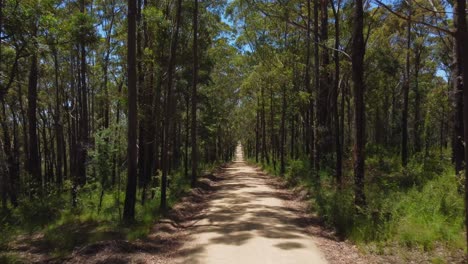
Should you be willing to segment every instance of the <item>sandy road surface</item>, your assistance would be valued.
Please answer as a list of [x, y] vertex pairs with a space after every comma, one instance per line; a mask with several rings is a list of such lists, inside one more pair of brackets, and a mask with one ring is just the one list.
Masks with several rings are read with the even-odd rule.
[[196, 222], [191, 228], [192, 241], [184, 246], [179, 252], [179, 257], [174, 260], [175, 263], [206, 264], [226, 264], [230, 263], [245, 264], [279, 263], [283, 264], [294, 263], [312, 263], [316, 264], [327, 263], [323, 255], [317, 247], [314, 240], [298, 223], [297, 215], [290, 209], [284, 206], [282, 200], [277, 195], [277, 191], [267, 184], [265, 176], [244, 162], [240, 148], [238, 146], [236, 161], [226, 168], [222, 187], [213, 197], [207, 210], [200, 221]]

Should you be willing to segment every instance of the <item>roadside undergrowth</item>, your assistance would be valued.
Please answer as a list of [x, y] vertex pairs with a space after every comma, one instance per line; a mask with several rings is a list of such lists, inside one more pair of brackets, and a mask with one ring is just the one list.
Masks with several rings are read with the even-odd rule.
[[[342, 186], [338, 189], [333, 169], [323, 169], [317, 173], [311, 168], [306, 159], [287, 160], [286, 172], [280, 176], [278, 163], [275, 168], [272, 164], [258, 163], [269, 174], [282, 177], [290, 187], [299, 187], [307, 189], [312, 197], [310, 201], [312, 210], [320, 216], [327, 228], [333, 228], [338, 238], [351, 240], [367, 253], [384, 256], [394, 256], [386, 261], [396, 260], [403, 261], [414, 259], [422, 259], [436, 263], [462, 263], [466, 251], [464, 225], [463, 179], [455, 176], [448, 153], [434, 153], [424, 156], [415, 156], [405, 169], [401, 166], [399, 157], [376, 151], [377, 156], [370, 149], [366, 164], [366, 186], [367, 208], [355, 208], [354, 203], [352, 159], [345, 160]], [[254, 159], [248, 162], [255, 163]]]
[[[23, 263], [22, 253], [29, 251], [44, 255], [49, 259], [60, 259], [70, 254], [74, 249], [100, 241], [120, 239], [131, 241], [145, 237], [150, 233], [153, 226], [164, 214], [159, 210], [160, 198], [159, 186], [149, 190], [146, 201], [142, 203], [140, 190], [137, 195], [135, 222], [130, 225], [123, 225], [122, 220], [123, 206], [125, 193], [117, 187], [103, 190], [99, 182], [91, 181], [78, 191], [77, 204], [75, 208], [71, 207], [71, 196], [69, 191], [54, 192], [41, 199], [34, 199], [30, 201], [22, 201], [17, 208], [10, 208], [6, 211], [0, 212], [0, 227], [2, 235], [0, 237], [0, 263]], [[178, 170], [173, 172], [169, 180], [168, 193], [168, 204], [169, 210], [190, 191], [190, 180], [184, 176], [183, 170]], [[200, 174], [208, 174], [221, 164], [204, 165], [200, 170]], [[124, 186], [123, 178], [120, 185]]]

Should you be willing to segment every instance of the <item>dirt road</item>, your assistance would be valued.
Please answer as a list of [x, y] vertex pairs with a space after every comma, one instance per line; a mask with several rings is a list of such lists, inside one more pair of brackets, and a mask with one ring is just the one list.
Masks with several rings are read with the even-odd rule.
[[191, 226], [191, 242], [186, 244], [179, 252], [179, 256], [174, 261], [175, 263], [206, 264], [217, 263], [255, 264], [270, 263], [312, 263], [316, 264], [327, 263], [322, 253], [317, 247], [313, 238], [300, 225], [300, 219], [293, 209], [286, 207], [278, 191], [266, 183], [267, 177], [253, 167], [245, 163], [239, 146], [237, 153], [236, 160], [226, 168], [222, 187], [213, 197], [209, 204], [209, 208], [200, 220]]
[[332, 232], [323, 228], [318, 217], [309, 214], [309, 203], [306, 190], [298, 191], [288, 190], [282, 181], [268, 175], [259, 169], [245, 163], [238, 147], [236, 160], [225, 167], [218, 169], [215, 173], [201, 178], [196, 187], [171, 210], [166, 218], [159, 221], [154, 226], [147, 237], [135, 241], [117, 240], [103, 241], [77, 249], [66, 261], [70, 264], [110, 263], [193, 264], [269, 264], [320, 264], [324, 263], [343, 264], [352, 263], [356, 264], [381, 263], [362, 258], [355, 246], [336, 239]]

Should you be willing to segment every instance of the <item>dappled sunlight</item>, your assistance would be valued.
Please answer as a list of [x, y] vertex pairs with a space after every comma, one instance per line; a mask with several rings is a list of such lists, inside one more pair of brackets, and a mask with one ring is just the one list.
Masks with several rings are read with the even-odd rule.
[[302, 226], [297, 224], [301, 221], [295, 212], [284, 205], [285, 198], [266, 183], [262, 176], [255, 169], [244, 162], [241, 147], [237, 146], [236, 161], [226, 168], [222, 176], [225, 180], [219, 190], [213, 195], [210, 207], [204, 215], [203, 219], [190, 227], [193, 241], [182, 249], [183, 254], [176, 259], [176, 263], [311, 263], [327, 263], [316, 247], [313, 240]]

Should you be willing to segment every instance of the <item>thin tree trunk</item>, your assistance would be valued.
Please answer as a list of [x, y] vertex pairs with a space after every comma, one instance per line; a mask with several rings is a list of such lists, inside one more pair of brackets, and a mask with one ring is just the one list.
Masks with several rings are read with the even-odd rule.
[[421, 116], [421, 94], [419, 90], [419, 76], [421, 60], [421, 48], [420, 46], [416, 52], [415, 62], [414, 79], [414, 93], [415, 97], [414, 106], [414, 144], [415, 152], [418, 153], [422, 150], [421, 136], [421, 121], [422, 123]]
[[306, 153], [309, 155], [309, 160], [312, 167], [314, 158], [313, 149], [312, 137], [313, 132], [313, 128], [312, 124], [310, 120], [310, 116], [312, 115], [314, 106], [312, 96], [312, 89], [310, 84], [311, 80], [310, 73], [311, 41], [311, 0], [307, 0], [307, 18], [306, 41], [306, 51], [305, 74], [305, 90], [310, 96], [308, 109], [305, 111], [305, 127], [304, 131], [305, 137], [305, 145], [304, 143]]
[[285, 171], [285, 152], [286, 130], [285, 126], [286, 120], [286, 85], [282, 85], [282, 92], [281, 121], [281, 133], [280, 154], [280, 175], [284, 175]]
[[[320, 83], [320, 72], [319, 49], [319, 0], [314, 0], [314, 7], [313, 11], [314, 21], [314, 27], [313, 31], [314, 35], [314, 81], [315, 89], [319, 94], [321, 90]], [[312, 129], [311, 132], [312, 136], [311, 137], [311, 164], [315, 169], [316, 175], [318, 175], [319, 163], [318, 159], [319, 155], [317, 148], [317, 141], [319, 136], [318, 129], [319, 124], [317, 118], [320, 113], [318, 113], [319, 109], [317, 109], [317, 103], [314, 103], [316, 109], [314, 110], [314, 105], [312, 108], [311, 114], [310, 116]], [[316, 121], [317, 121], [317, 125], [314, 125]]]
[[193, 28], [193, 55], [194, 59], [193, 64], [193, 69], [192, 92], [192, 102], [191, 117], [192, 121], [191, 134], [192, 156], [191, 154], [192, 176], [191, 186], [194, 187], [197, 180], [198, 155], [197, 140], [197, 95], [198, 73], [198, 0], [194, 0]]
[[366, 200], [364, 190], [364, 175], [365, 153], [365, 143], [366, 139], [365, 130], [365, 112], [364, 93], [365, 89], [364, 80], [364, 65], [365, 45], [363, 35], [363, 19], [364, 15], [363, 8], [363, 0], [355, 0], [354, 21], [352, 52], [352, 71], [355, 107], [355, 135], [354, 158], [355, 195], [355, 204], [358, 210], [366, 206]]
[[137, 120], [137, 99], [138, 95], [137, 86], [136, 57], [136, 13], [137, 11], [136, 0], [128, 0], [128, 50], [127, 54], [128, 94], [128, 144], [127, 148], [128, 162], [128, 172], [126, 192], [124, 207], [123, 219], [126, 223], [130, 223], [134, 221], [135, 211], [137, 179], [137, 131], [138, 127]]
[[340, 26], [339, 21], [340, 19], [339, 14], [341, 2], [342, 1], [338, 0], [337, 2], [337, 6], [335, 9], [335, 4], [332, 0], [332, 8], [335, 20], [335, 42], [334, 47], [335, 49], [334, 54], [335, 72], [334, 87], [333, 94], [334, 92], [333, 101], [334, 99], [333, 106], [335, 137], [336, 165], [336, 177], [339, 188], [342, 184], [342, 151], [340, 135], [340, 119], [338, 111], [339, 90], [340, 78], [340, 64], [339, 51], [338, 53], [340, 42]]
[[175, 29], [172, 35], [169, 63], [168, 68], [167, 85], [167, 89], [165, 109], [165, 115], [164, 138], [163, 146], [162, 150], [163, 160], [162, 176], [161, 191], [160, 207], [162, 211], [167, 211], [167, 180], [168, 174], [170, 170], [170, 135], [174, 132], [173, 121], [174, 104], [175, 104], [173, 96], [173, 84], [174, 82], [173, 77], [175, 68], [179, 30], [181, 19], [182, 4], [182, 0], [177, 0], [176, 22]]
[[186, 105], [186, 109], [185, 132], [185, 142], [184, 161], [184, 175], [187, 180], [189, 176], [188, 172], [189, 166], [189, 154], [190, 136], [190, 132], [189, 134], [190, 127], [190, 123], [191, 119], [189, 118], [190, 112], [190, 102], [188, 94], [185, 97]]
[[[77, 165], [76, 163], [77, 168], [75, 177], [77, 177], [77, 183], [81, 186], [86, 184], [86, 169], [87, 151], [89, 140], [89, 125], [88, 106], [88, 102], [87, 73], [86, 50], [85, 44], [83, 39], [79, 45], [80, 61], [80, 72], [79, 70], [80, 78], [80, 91], [78, 95], [79, 99], [79, 104], [80, 108], [78, 128], [79, 129], [78, 134]], [[86, 5], [85, 0], [80, 0], [80, 11], [83, 15], [86, 13]]]
[[274, 170], [276, 171], [276, 166], [275, 149], [274, 145], [275, 146], [274, 119], [274, 113], [273, 109], [274, 105], [273, 98], [273, 87], [270, 87], [270, 140], [272, 156], [272, 161]]
[[259, 100], [260, 100], [257, 96], [257, 100], [256, 113], [256, 118], [255, 137], [255, 160], [257, 164], [259, 162], [260, 144], [260, 120], [259, 109], [260, 105]]
[[55, 46], [53, 46], [54, 67], [55, 79], [55, 101], [56, 99], [55, 106], [55, 125], [56, 153], [57, 151], [56, 160], [56, 183], [59, 188], [61, 188], [63, 181], [63, 174], [62, 170], [63, 166], [63, 161], [64, 153], [62, 152], [63, 146], [62, 147], [63, 130], [61, 112], [61, 102], [60, 93], [61, 87], [59, 87], [59, 67], [57, 50]]
[[411, 7], [412, 6], [408, 5], [409, 13], [407, 24], [407, 42], [406, 59], [405, 74], [405, 78], [403, 88], [403, 99], [402, 122], [402, 147], [401, 151], [402, 161], [402, 166], [406, 167], [408, 160], [408, 105], [409, 96], [410, 80], [410, 59], [411, 37]]
[[2, 101], [2, 116], [0, 116], [0, 123], [2, 127], [3, 133], [3, 152], [6, 156], [0, 158], [5, 160], [6, 164], [0, 164], [2, 170], [6, 170], [2, 175], [2, 190], [4, 206], [6, 209], [7, 200], [7, 196], [9, 196], [13, 206], [16, 207], [18, 204], [17, 200], [16, 191], [17, 178], [19, 175], [15, 168], [14, 155], [11, 148], [11, 139], [9, 131], [9, 127], [7, 123], [6, 116], [6, 103]]
[[271, 163], [270, 162], [269, 158], [268, 153], [266, 142], [266, 126], [265, 107], [264, 88], [265, 87], [261, 86], [261, 103], [262, 101], [261, 108], [262, 106], [261, 113], [261, 119], [262, 139], [262, 164], [266, 159], [267, 164]]

